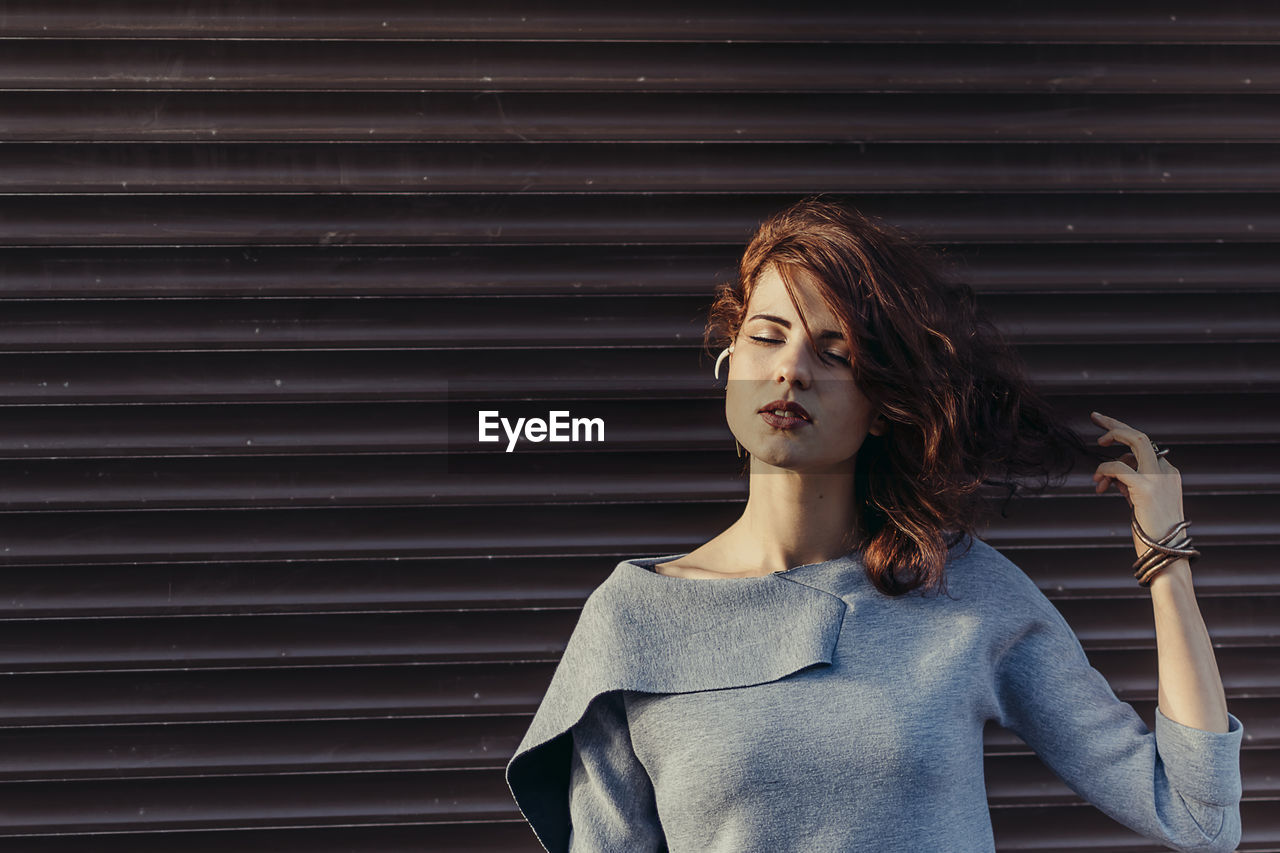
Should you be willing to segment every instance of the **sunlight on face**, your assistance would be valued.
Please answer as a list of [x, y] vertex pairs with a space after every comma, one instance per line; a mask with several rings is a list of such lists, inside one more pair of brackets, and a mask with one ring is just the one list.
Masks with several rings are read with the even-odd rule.
[[[816, 353], [777, 270], [771, 264], [763, 270], [748, 303], [745, 322], [733, 346], [726, 397], [726, 416], [730, 429], [753, 458], [753, 474], [760, 463], [782, 469], [811, 472], [851, 470], [854, 456], [866, 437], [875, 412], [852, 378], [852, 348], [839, 330], [839, 321], [820, 300], [813, 279], [806, 273], [797, 269], [798, 300], [815, 338]], [[789, 430], [771, 425], [758, 411], [767, 404], [776, 400], [794, 400], [804, 408], [812, 420]]]

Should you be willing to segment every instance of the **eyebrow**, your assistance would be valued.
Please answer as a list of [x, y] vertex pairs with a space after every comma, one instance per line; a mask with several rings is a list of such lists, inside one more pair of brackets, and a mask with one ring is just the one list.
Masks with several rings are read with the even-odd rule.
[[[787, 329], [791, 329], [791, 322], [775, 315], [763, 314], [755, 314], [747, 320], [761, 319], [773, 322]], [[819, 340], [834, 339], [844, 341], [844, 335], [838, 331], [832, 330], [825, 330], [818, 334]]]

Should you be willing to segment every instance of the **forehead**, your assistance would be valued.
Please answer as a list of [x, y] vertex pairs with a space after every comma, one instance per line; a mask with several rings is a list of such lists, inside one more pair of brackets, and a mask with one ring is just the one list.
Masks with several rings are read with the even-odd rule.
[[[798, 325], [800, 320], [782, 278], [771, 264], [761, 272], [748, 302], [746, 315], [749, 321], [759, 313], [779, 317]], [[795, 288], [795, 296], [811, 328], [838, 329], [840, 325], [838, 318], [820, 298], [817, 284], [810, 273], [800, 268], [792, 267], [790, 271]]]

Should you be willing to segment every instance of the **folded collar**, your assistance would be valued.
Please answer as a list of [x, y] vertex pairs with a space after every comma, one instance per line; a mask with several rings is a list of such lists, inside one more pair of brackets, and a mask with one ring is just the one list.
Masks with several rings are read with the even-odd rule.
[[803, 577], [819, 579], [823, 573], [861, 566], [853, 553], [832, 560], [759, 577], [715, 579], [678, 578], [655, 573], [651, 566], [683, 555], [623, 560], [588, 599], [528, 731], [507, 766], [506, 778], [515, 800], [547, 851], [566, 850], [569, 820], [567, 795], [572, 742], [570, 732], [595, 697], [613, 690], [674, 693], [747, 686], [777, 680], [805, 668], [831, 664], [848, 604], [832, 593], [800, 581]]

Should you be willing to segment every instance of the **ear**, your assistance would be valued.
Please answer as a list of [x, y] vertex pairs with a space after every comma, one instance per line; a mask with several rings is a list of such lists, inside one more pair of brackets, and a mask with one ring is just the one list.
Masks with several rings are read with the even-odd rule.
[[876, 436], [882, 436], [888, 431], [888, 424], [881, 414], [877, 414], [873, 419], [869, 429], [869, 433]]

